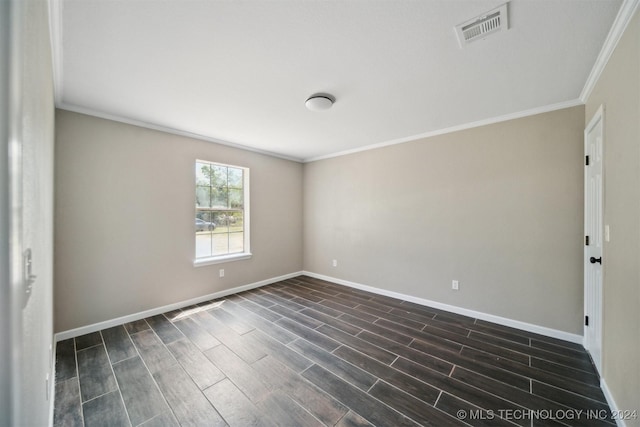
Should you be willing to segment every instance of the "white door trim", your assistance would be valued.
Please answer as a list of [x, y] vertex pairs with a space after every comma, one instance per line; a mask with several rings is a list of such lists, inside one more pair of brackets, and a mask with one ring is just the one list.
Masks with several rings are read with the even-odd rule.
[[[604, 267], [603, 258], [605, 236], [604, 231], [604, 159], [604, 106], [601, 105], [587, 125], [584, 132], [585, 169], [584, 180], [584, 227], [585, 231], [584, 254], [584, 314], [585, 318], [584, 327], [584, 347], [590, 354], [597, 370], [601, 374], [602, 362], [602, 349], [603, 287]], [[594, 171], [598, 177], [600, 178], [593, 180]], [[592, 146], [593, 137], [598, 141]], [[586, 243], [587, 235], [589, 239], [589, 244]], [[600, 132], [594, 136], [592, 132]], [[592, 258], [600, 261], [592, 262]], [[595, 167], [600, 170], [588, 169]]]
[[0, 236], [2, 240], [0, 247], [0, 264], [2, 272], [0, 276], [1, 322], [0, 332], [3, 361], [0, 365], [0, 383], [1, 411], [0, 426], [20, 425], [22, 417], [21, 409], [23, 401], [21, 360], [23, 355], [22, 338], [22, 304], [24, 300], [23, 262], [22, 211], [22, 43], [24, 6], [21, 1], [0, 2], [2, 30], [0, 36], [3, 40], [0, 49], [0, 60], [4, 70], [0, 74], [0, 116], [0, 147], [2, 151], [0, 172], [2, 176], [0, 188]]

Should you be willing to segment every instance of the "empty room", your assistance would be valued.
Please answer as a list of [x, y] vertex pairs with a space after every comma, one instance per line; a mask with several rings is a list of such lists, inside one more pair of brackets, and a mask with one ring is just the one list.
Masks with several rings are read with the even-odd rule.
[[0, 129], [2, 133], [0, 196], [0, 427], [9, 426], [640, 426], [640, 0], [301, 0], [9, 0], [0, 2]]

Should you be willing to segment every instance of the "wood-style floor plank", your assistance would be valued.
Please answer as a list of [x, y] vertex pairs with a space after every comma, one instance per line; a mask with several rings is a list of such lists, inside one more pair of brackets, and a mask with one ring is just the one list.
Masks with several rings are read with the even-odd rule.
[[76, 358], [75, 346], [74, 339], [69, 339], [58, 342], [56, 346], [56, 382], [62, 382], [72, 378], [77, 377]]
[[202, 351], [206, 350], [220, 344], [220, 341], [218, 340], [190, 317], [188, 317], [175, 321], [174, 324], [180, 331]]
[[125, 328], [129, 334], [133, 334], [145, 330], [149, 329], [150, 327], [147, 322], [143, 319], [140, 319], [135, 321], [126, 323], [124, 324]]
[[462, 422], [476, 426], [491, 427], [497, 427], [501, 426], [508, 427], [513, 427], [517, 425], [501, 417], [493, 411], [481, 408], [455, 396], [443, 392], [437, 402], [436, 407], [442, 411], [449, 414]]
[[257, 405], [263, 414], [269, 414], [270, 418], [274, 419], [278, 426], [299, 426], [320, 427], [324, 425], [306, 410], [297, 403], [288, 395], [279, 391], [275, 391]]
[[116, 376], [123, 400], [131, 421], [134, 427], [165, 412], [169, 409], [162, 395], [156, 386], [154, 381], [149, 371], [147, 370], [139, 356], [129, 358], [113, 365], [113, 369]]
[[503, 399], [476, 388], [456, 379], [430, 370], [418, 364], [405, 359], [399, 358], [392, 366], [405, 373], [419, 380], [429, 384], [446, 393], [457, 397], [478, 407], [497, 412], [500, 410], [510, 410], [515, 411], [525, 409], [513, 403], [507, 399]]
[[98, 345], [79, 351], [77, 354], [80, 389], [83, 402], [91, 400], [106, 393], [117, 390], [117, 384], [113, 375], [107, 354], [103, 345]]
[[120, 426], [127, 427], [131, 425], [121, 397], [119, 391], [116, 390], [99, 396], [92, 400], [87, 402], [82, 405], [83, 409], [84, 425], [88, 427], [103, 427]]
[[[277, 325], [271, 321], [267, 321], [259, 315], [252, 311], [248, 306], [244, 306], [240, 304], [231, 303], [225, 306], [224, 310], [228, 311], [233, 314], [239, 317], [257, 329], [285, 344], [296, 339], [295, 334], [290, 333]], [[280, 319], [281, 317], [277, 315], [274, 321]], [[264, 309], [257, 307], [260, 311]]]
[[58, 380], [55, 385], [55, 397], [54, 420], [54, 425], [73, 426], [77, 426], [82, 424], [82, 413], [80, 403], [80, 393], [78, 379], [74, 377], [66, 380]]
[[226, 426], [226, 423], [185, 371], [181, 366], [176, 364], [153, 375], [159, 387], [180, 424], [197, 426], [201, 425], [214, 426]]
[[267, 355], [260, 347], [254, 345], [245, 337], [249, 334], [240, 335], [222, 322], [210, 315], [207, 311], [196, 313], [193, 315], [196, 321], [200, 323], [206, 330], [213, 335], [227, 347], [233, 351], [249, 364]]
[[170, 353], [157, 336], [150, 328], [134, 334], [130, 335], [138, 351], [145, 363], [147, 367], [152, 374], [156, 372], [161, 371], [177, 363], [175, 359]]
[[98, 332], [94, 332], [80, 336], [75, 338], [75, 346], [77, 351], [92, 347], [103, 343], [102, 336], [99, 330]]
[[336, 427], [375, 427], [361, 416], [351, 411], [349, 411], [336, 425]]
[[205, 354], [250, 400], [255, 403], [264, 399], [270, 392], [268, 385], [264, 383], [252, 367], [225, 346], [221, 345], [207, 351]]
[[399, 412], [408, 416], [413, 420], [424, 426], [431, 426], [435, 427], [444, 426], [464, 426], [463, 422], [418, 399], [399, 389], [380, 380], [369, 392], [372, 395]]
[[346, 346], [342, 346], [334, 352], [334, 354], [382, 380], [401, 389], [427, 403], [433, 405], [440, 394], [440, 390], [432, 386], [425, 382], [419, 380], [415, 377], [395, 369], [389, 369], [389, 366], [380, 362]]
[[419, 425], [406, 416], [392, 409], [369, 394], [364, 392], [349, 384], [317, 365], [314, 365], [303, 373], [303, 376], [322, 389], [375, 425], [382, 426], [415, 426]]
[[191, 377], [198, 387], [203, 390], [225, 378], [225, 375], [190, 341], [186, 339], [180, 339], [167, 345], [169, 350], [180, 364]]
[[157, 315], [145, 319], [152, 329], [153, 329], [164, 344], [168, 344], [172, 342], [182, 338], [183, 334], [163, 315]]
[[301, 372], [311, 366], [313, 362], [303, 356], [302, 355], [274, 339], [270, 336], [260, 333], [256, 333], [253, 337], [257, 343], [263, 346], [266, 350], [268, 354], [296, 372]]
[[299, 339], [289, 344], [289, 347], [295, 350], [313, 362], [323, 367], [349, 383], [361, 389], [366, 391], [376, 382], [377, 378], [363, 370], [357, 366], [302, 339]]
[[[318, 331], [318, 330], [310, 328], [289, 318], [284, 318], [275, 323], [298, 336], [330, 352], [339, 347], [340, 343], [333, 339], [329, 336]], [[321, 322], [318, 326], [322, 326]]]
[[254, 368], [265, 381], [276, 386], [280, 390], [288, 395], [311, 414], [325, 425], [333, 425], [348, 412], [348, 408], [323, 391], [319, 389], [299, 375], [271, 357], [266, 357], [253, 364]]
[[277, 425], [269, 418], [267, 414], [263, 414], [229, 379], [225, 379], [206, 389], [204, 393], [207, 398], [218, 411], [229, 426], [264, 427], [277, 427]]
[[129, 335], [121, 324], [120, 325], [115, 327], [109, 328], [101, 331], [106, 349], [111, 363], [113, 364], [138, 355], [133, 344], [129, 337]]
[[[555, 413], [560, 413], [567, 410], [567, 406], [561, 404], [545, 398], [544, 396], [538, 396], [500, 382], [491, 378], [476, 373], [457, 366], [452, 374], [452, 377], [486, 392], [508, 400], [528, 409], [532, 411], [552, 411]], [[602, 425], [601, 421], [585, 418], [581, 419], [571, 420], [569, 419], [563, 420], [564, 423], [573, 426], [597, 426]]]

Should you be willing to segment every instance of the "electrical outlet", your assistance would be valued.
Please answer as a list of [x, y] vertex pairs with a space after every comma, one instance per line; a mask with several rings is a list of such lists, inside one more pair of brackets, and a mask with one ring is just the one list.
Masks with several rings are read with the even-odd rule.
[[221, 277], [221, 278], [225, 276], [225, 272], [224, 269], [220, 269], [219, 272], [219, 277]]
[[336, 259], [335, 259], [333, 260], [332, 261], [332, 265], [333, 267], [337, 267], [338, 264]]
[[456, 280], [452, 280], [452, 290], [457, 290], [455, 291], [459, 290], [459, 282]]

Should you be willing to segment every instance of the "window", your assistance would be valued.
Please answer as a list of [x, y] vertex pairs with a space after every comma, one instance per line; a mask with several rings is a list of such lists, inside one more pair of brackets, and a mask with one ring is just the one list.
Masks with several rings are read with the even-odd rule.
[[195, 227], [196, 265], [204, 265], [239, 259], [245, 259], [251, 256], [249, 248], [249, 169], [246, 168], [196, 160], [195, 165]]

